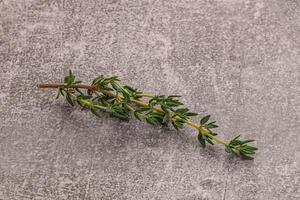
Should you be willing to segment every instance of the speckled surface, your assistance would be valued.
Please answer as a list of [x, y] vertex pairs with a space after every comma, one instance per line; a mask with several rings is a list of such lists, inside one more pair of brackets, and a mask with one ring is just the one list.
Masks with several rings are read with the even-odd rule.
[[[52, 200], [75, 199], [96, 200], [100, 199], [217, 200], [300, 200], [300, 192], [300, 4], [298, 0], [189, 0], [144, 1], [94, 0], [0, 0], [0, 196], [1, 200], [26, 200], [33, 199]], [[238, 134], [255, 139], [259, 151], [254, 161], [245, 161], [229, 157], [219, 145], [203, 150], [194, 140], [195, 132], [188, 128], [178, 133], [171, 129], [152, 128], [143, 122], [134, 121], [127, 123], [104, 116], [100, 120], [86, 112], [69, 107], [63, 99], [55, 100], [55, 91], [36, 89], [36, 82], [59, 82], [70, 67], [81, 80], [89, 81], [98, 74], [117, 75], [126, 83], [156, 94], [180, 94], [184, 96], [183, 101], [192, 109], [202, 114], [211, 113], [220, 126], [219, 130], [221, 138], [228, 139]]]

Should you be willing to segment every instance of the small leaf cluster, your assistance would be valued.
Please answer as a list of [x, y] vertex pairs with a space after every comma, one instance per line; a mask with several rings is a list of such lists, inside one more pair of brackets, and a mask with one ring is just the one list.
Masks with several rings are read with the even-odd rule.
[[75, 91], [76, 90], [80, 91], [79, 90], [77, 87], [76, 89], [69, 87], [72, 85], [81, 83], [81, 81], [77, 81], [76, 82], [75, 77], [71, 70], [69, 70], [69, 72], [67, 76], [65, 76], [64, 81], [64, 85], [65, 83], [66, 87], [59, 87], [58, 90], [57, 97], [55, 98], [59, 98], [60, 94], [61, 96], [65, 96], [68, 103], [72, 106], [74, 106], [74, 101], [73, 101], [71, 96]]
[[212, 137], [217, 135], [217, 133], [213, 132], [212, 128], [217, 128], [218, 126], [217, 124], [216, 126], [216, 121], [209, 122], [210, 116], [211, 115], [208, 115], [201, 118], [200, 122], [200, 126], [201, 128], [199, 129], [198, 136], [197, 138], [200, 144], [204, 147], [206, 147], [206, 142], [212, 145], [214, 145]]
[[136, 91], [138, 90], [126, 85], [121, 85], [117, 76], [113, 76], [108, 78], [106, 78], [102, 75], [100, 76], [99, 76], [93, 80], [92, 85], [93, 86], [99, 90], [114, 91], [121, 94], [124, 98], [126, 102], [130, 103], [131, 102], [131, 98], [136, 99], [137, 99], [141, 98], [137, 95], [141, 92]]
[[120, 103], [116, 101], [113, 101], [115, 102], [111, 104], [111, 105], [107, 107], [106, 111], [110, 113], [112, 117], [113, 116], [116, 117], [125, 121], [129, 121], [130, 119], [130, 113], [129, 111], [124, 104]]
[[69, 86], [74, 83], [75, 79], [75, 77], [72, 72], [73, 71], [69, 70], [69, 75], [65, 76], [64, 81], [64, 83], [68, 86]]
[[234, 154], [240, 156], [244, 159], [253, 159], [253, 157], [251, 155], [255, 154], [255, 151], [258, 150], [257, 148], [250, 145], [248, 143], [255, 141], [253, 140], [241, 140], [239, 139], [240, 135], [239, 135], [233, 139], [227, 144], [225, 146], [225, 151], [228, 153]]
[[183, 128], [186, 121], [188, 119], [192, 116], [196, 116], [197, 114], [198, 113], [190, 112], [188, 108], [183, 107], [184, 105], [179, 99], [180, 96], [176, 95], [172, 95], [168, 96], [164, 95], [158, 95], [160, 96], [155, 96], [149, 100], [149, 105], [152, 109], [155, 106], [159, 106], [164, 113], [163, 118], [159, 120], [158, 121], [162, 122], [159, 124], [165, 125], [167, 125], [170, 121], [174, 128], [178, 130], [178, 129]]
[[112, 89], [110, 85], [115, 82], [120, 80], [117, 78], [119, 77], [115, 76], [109, 77], [107, 78], [102, 75], [101, 75], [97, 77], [92, 81], [92, 86], [96, 87], [98, 89], [102, 89], [110, 91], [112, 91]]
[[139, 120], [145, 119], [149, 124], [154, 126], [161, 125], [167, 125], [167, 114], [162, 112], [159, 112], [155, 110], [150, 107], [142, 107], [135, 109], [134, 113], [133, 111], [135, 117]]
[[144, 119], [150, 124], [156, 126], [160, 124], [162, 125], [166, 125], [166, 116], [168, 116], [164, 114], [153, 110], [148, 110], [144, 115]]
[[208, 115], [204, 117], [200, 120], [200, 125], [204, 127], [209, 130], [210, 129], [219, 127], [218, 126], [217, 124], [216, 126], [216, 121], [208, 122], [210, 118], [210, 115]]
[[[104, 95], [105, 94], [95, 96], [91, 90], [84, 92], [77, 88], [68, 87], [75, 84], [81, 83], [81, 81], [75, 81], [75, 77], [71, 71], [69, 71], [69, 74], [64, 78], [64, 82], [67, 86], [58, 88], [58, 97], [61, 95], [66, 97], [67, 102], [72, 106], [74, 106], [76, 102], [82, 109], [89, 108], [92, 113], [97, 116], [101, 117], [99, 110], [105, 111], [111, 114], [111, 116], [127, 121], [130, 119], [130, 113], [126, 106], [125, 102], [119, 102], [114, 98], [110, 96]], [[102, 76], [98, 76], [93, 82], [92, 86], [104, 89], [111, 91], [113, 90], [110, 86], [116, 81], [118, 81], [117, 77], [115, 76], [109, 78], [105, 78]]]
[[184, 104], [178, 100], [180, 99], [177, 98], [181, 96], [173, 95], [168, 96], [164, 95], [158, 95], [160, 96], [155, 96], [149, 100], [149, 105], [152, 107], [158, 105], [160, 106], [163, 111], [167, 112], [174, 111], [174, 108], [180, 106]]

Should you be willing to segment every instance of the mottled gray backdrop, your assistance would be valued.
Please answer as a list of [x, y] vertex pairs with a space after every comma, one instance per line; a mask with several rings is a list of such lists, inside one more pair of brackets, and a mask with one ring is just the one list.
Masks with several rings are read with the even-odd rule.
[[[300, 200], [300, 4], [298, 0], [128, 0], [0, 0], [0, 200], [39, 200], [83, 199], [88, 200], [108, 199], [207, 200]], [[144, 122], [133, 121], [126, 123], [104, 115], [99, 120], [89, 113], [68, 106], [63, 99], [55, 100], [56, 91], [36, 89], [37, 82], [59, 82], [69, 68], [81, 79], [88, 82], [98, 74], [117, 75], [125, 82], [143, 90], [157, 94], [183, 94], [183, 101], [193, 110], [203, 115], [210, 113], [220, 126], [218, 131], [224, 140], [240, 134], [245, 138], [254, 138], [259, 149], [254, 161], [244, 161], [228, 156], [220, 145], [203, 150], [195, 141], [196, 132], [189, 128], [177, 132], [172, 129], [152, 128]]]

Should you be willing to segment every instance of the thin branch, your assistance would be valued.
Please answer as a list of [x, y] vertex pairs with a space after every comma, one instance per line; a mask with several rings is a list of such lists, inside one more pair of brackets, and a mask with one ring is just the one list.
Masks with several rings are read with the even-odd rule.
[[97, 88], [94, 87], [89, 85], [81, 84], [76, 84], [69, 86], [66, 85], [68, 84], [56, 83], [43, 83], [41, 84], [37, 84], [37, 87], [40, 88], [61, 88], [59, 87], [64, 88], [78, 88], [87, 89], [93, 91]]
[[[190, 117], [198, 114], [188, 110], [183, 103], [178, 100], [179, 96], [173, 95], [168, 96], [164, 95], [155, 96], [151, 94], [138, 92], [134, 89], [127, 85], [122, 85], [116, 76], [109, 77], [99, 76], [93, 80], [91, 85], [85, 84], [81, 84], [81, 81], [75, 81], [75, 77], [71, 71], [69, 71], [69, 75], [65, 76], [64, 83], [45, 83], [36, 85], [39, 88], [55, 88], [59, 89], [58, 96], [65, 96], [68, 103], [73, 106], [76, 102], [80, 107], [89, 107], [92, 113], [99, 117], [98, 110], [104, 110], [113, 116], [127, 121], [131, 118], [130, 113], [132, 112], [136, 118], [140, 119], [141, 115], [149, 124], [156, 125], [166, 125], [170, 122], [176, 129], [183, 128], [185, 124], [186, 124], [197, 130], [198, 134], [197, 138], [200, 144], [205, 147], [206, 143], [213, 144], [214, 141], [225, 146], [225, 151], [228, 153], [240, 156], [245, 159], [253, 159], [252, 155], [256, 153], [257, 148], [248, 144], [255, 140], [242, 140], [238, 136], [231, 140], [226, 142], [215, 136], [217, 135], [212, 129], [219, 127], [217, 126], [215, 121], [210, 121], [210, 115], [205, 116], [201, 119], [199, 124], [190, 120]], [[144, 97], [148, 98], [148, 102], [140, 101]], [[87, 90], [87, 92], [80, 91], [82, 89]], [[133, 103], [135, 106], [131, 107]]]

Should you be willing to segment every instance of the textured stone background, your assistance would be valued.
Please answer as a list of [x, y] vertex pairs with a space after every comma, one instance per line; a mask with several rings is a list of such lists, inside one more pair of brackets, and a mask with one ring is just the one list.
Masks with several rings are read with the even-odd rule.
[[[0, 180], [0, 200], [15, 199], [19, 200], [36, 199], [54, 200], [69, 199], [167, 199], [190, 200], [194, 199], [217, 200], [259, 199], [264, 200], [300, 200], [300, 194], [300, 67], [300, 0], [168, 0], [162, 1], [88, 0], [0, 0]], [[195, 132], [188, 128], [180, 132], [151, 127], [144, 123], [136, 121], [125, 123], [104, 115], [102, 119], [97, 119], [90, 114], [67, 106], [64, 100], [54, 100], [56, 92], [52, 90], [39, 90], [34, 86], [39, 82], [59, 82], [70, 67], [81, 80], [89, 81], [98, 74], [119, 75], [124, 82], [157, 94], [181, 94], [185, 103], [192, 109], [202, 114], [211, 113], [220, 126], [221, 138], [228, 139], [237, 134], [256, 139], [259, 151], [254, 161], [244, 161], [228, 156], [220, 145], [203, 150], [194, 140]]]

